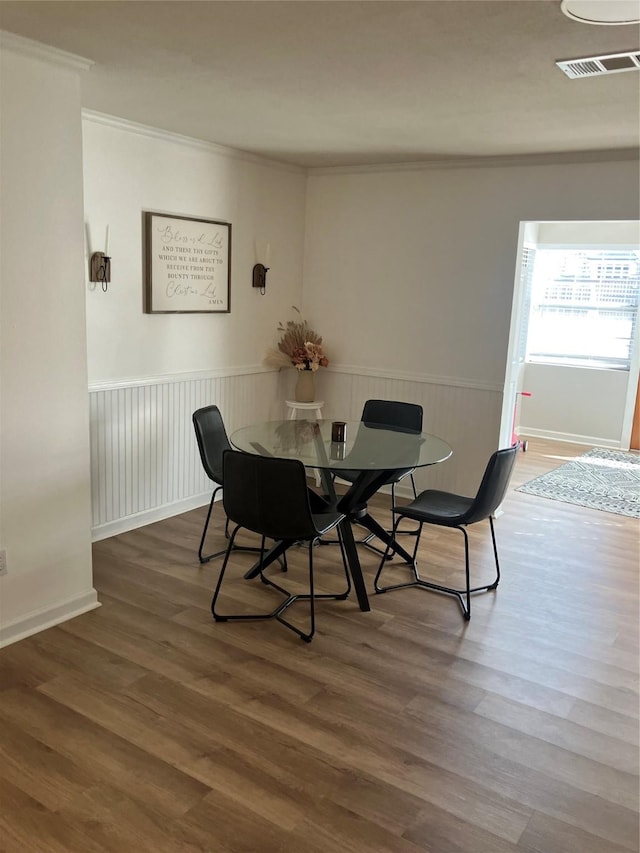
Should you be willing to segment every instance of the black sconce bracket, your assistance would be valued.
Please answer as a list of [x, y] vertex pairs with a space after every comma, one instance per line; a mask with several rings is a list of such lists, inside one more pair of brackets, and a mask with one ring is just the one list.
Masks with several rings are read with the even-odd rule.
[[269, 268], [260, 263], [256, 263], [253, 268], [253, 276], [252, 287], [260, 289], [260, 293], [264, 296], [266, 287], [266, 274]]
[[270, 267], [265, 267], [264, 264], [256, 264], [253, 269], [253, 287], [260, 287], [260, 293], [264, 296], [267, 283], [267, 273]]
[[100, 282], [102, 286], [103, 291], [107, 291], [107, 285], [111, 280], [111, 258], [102, 252], [94, 252], [91, 257], [90, 264], [90, 282]]

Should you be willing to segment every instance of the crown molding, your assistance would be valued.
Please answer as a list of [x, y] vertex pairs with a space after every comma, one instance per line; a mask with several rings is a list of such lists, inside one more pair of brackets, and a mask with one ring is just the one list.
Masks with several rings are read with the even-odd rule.
[[15, 34], [4, 30], [0, 30], [0, 48], [10, 50], [21, 55], [78, 70], [87, 71], [95, 64], [92, 60], [73, 54]]
[[640, 161], [640, 149], [634, 148], [604, 150], [548, 153], [542, 154], [466, 157], [394, 163], [345, 166], [309, 167], [308, 176], [325, 175], [379, 173], [412, 172], [450, 169], [493, 168], [515, 166], [527, 166], [577, 164], [583, 164], [599, 162]]
[[307, 170], [303, 167], [259, 156], [252, 153], [196, 138], [176, 133], [115, 116], [83, 108], [82, 113], [83, 120], [154, 139], [158, 139], [180, 145], [198, 149], [224, 157], [291, 173], [305, 175]]

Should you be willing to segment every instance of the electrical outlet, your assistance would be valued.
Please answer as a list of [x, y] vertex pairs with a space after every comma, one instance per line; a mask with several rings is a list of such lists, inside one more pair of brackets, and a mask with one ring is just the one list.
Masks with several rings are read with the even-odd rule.
[[4, 549], [0, 549], [0, 576], [8, 573], [7, 561], [6, 550]]

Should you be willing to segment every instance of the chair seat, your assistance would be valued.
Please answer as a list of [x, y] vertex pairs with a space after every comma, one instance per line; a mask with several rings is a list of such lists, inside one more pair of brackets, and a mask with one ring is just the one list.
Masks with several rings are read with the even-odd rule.
[[318, 514], [312, 513], [312, 519], [319, 536], [326, 534], [330, 530], [338, 524], [343, 517], [342, 513], [336, 512], [325, 512]]
[[338, 512], [323, 512], [319, 514], [310, 512], [308, 516], [312, 529], [310, 530], [295, 524], [288, 527], [285, 523], [275, 523], [261, 529], [259, 525], [242, 525], [246, 529], [276, 543], [286, 543], [288, 548], [291, 543], [302, 541], [313, 541], [324, 536], [339, 524], [345, 516]]
[[327, 511], [327, 502], [321, 496], [310, 490], [308, 496], [312, 519], [319, 536], [324, 535], [341, 520], [342, 514], [335, 511]]
[[393, 508], [393, 512], [405, 517], [428, 523], [432, 523], [447, 526], [456, 526], [467, 514], [474, 502], [475, 499], [451, 493], [435, 490], [426, 490], [419, 494], [416, 499], [406, 506], [397, 506]]

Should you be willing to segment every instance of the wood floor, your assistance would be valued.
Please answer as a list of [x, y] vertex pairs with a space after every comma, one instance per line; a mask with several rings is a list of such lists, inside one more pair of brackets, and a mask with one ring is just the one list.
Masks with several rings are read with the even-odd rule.
[[[471, 623], [464, 623], [455, 599], [413, 588], [373, 597], [371, 613], [359, 612], [355, 599], [319, 603], [317, 635], [309, 646], [276, 622], [213, 624], [208, 606], [221, 561], [200, 568], [196, 553], [205, 510], [199, 510], [95, 544], [95, 582], [103, 607], [0, 651], [0, 849], [1, 853], [252, 851], [259, 853], [416, 853], [621, 853], [638, 849], [638, 521], [511, 491], [496, 526], [503, 575], [498, 591], [473, 598]], [[425, 533], [419, 561], [424, 574], [458, 583], [463, 539], [456, 531], [435, 530]], [[535, 440], [518, 460], [513, 487], [587, 449]], [[470, 530], [474, 581], [491, 577], [492, 557], [488, 526]], [[261, 583], [232, 580], [225, 606], [238, 609], [273, 595]], [[328, 589], [340, 585], [338, 548], [316, 548], [317, 575]], [[291, 559], [286, 584], [304, 580], [305, 552], [301, 548]], [[360, 548], [369, 589], [378, 563], [375, 555]], [[216, 506], [213, 547], [224, 544], [220, 506]], [[233, 577], [238, 577], [251, 556], [237, 554]], [[376, 515], [384, 520], [388, 497], [376, 498]]]

